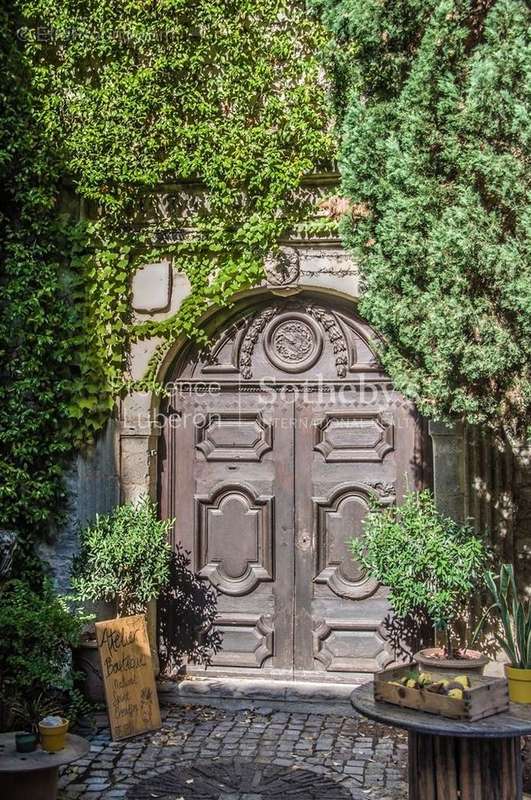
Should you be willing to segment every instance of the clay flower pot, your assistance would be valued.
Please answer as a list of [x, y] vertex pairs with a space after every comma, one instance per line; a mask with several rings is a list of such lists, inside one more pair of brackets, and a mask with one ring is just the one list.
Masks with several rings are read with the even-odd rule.
[[61, 725], [48, 725], [42, 722], [39, 723], [39, 730], [42, 749], [51, 753], [57, 752], [63, 749], [66, 743], [66, 736], [70, 722], [64, 718]]
[[523, 669], [505, 665], [505, 672], [508, 680], [509, 688], [509, 695], [512, 702], [523, 704], [531, 704], [531, 669]]
[[85, 674], [84, 692], [88, 699], [95, 703], [105, 704], [105, 695], [103, 678], [97, 644], [95, 639], [85, 639], [73, 650], [74, 669]]
[[421, 650], [414, 655], [414, 659], [422, 670], [429, 672], [431, 669], [441, 671], [447, 670], [453, 673], [457, 673], [465, 675], [482, 675], [490, 659], [477, 651], [472, 650], [460, 651], [458, 658], [450, 659], [444, 656], [444, 649], [435, 647]]

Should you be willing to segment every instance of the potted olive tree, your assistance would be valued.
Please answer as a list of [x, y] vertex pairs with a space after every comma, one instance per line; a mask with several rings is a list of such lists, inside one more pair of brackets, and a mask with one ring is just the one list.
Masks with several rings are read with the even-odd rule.
[[389, 601], [396, 616], [403, 619], [425, 618], [435, 631], [435, 642], [442, 634], [444, 645], [420, 650], [414, 657], [423, 668], [450, 669], [465, 672], [482, 672], [489, 659], [478, 652], [465, 647], [456, 647], [458, 623], [470, 606], [470, 600], [480, 583], [486, 560], [486, 550], [483, 543], [467, 525], [460, 525], [438, 512], [431, 491], [406, 493], [401, 505], [382, 509], [375, 506], [365, 519], [363, 536], [352, 541], [352, 553], [370, 576], [389, 589]]
[[[135, 501], [116, 507], [111, 513], [97, 516], [94, 522], [81, 531], [79, 552], [74, 560], [71, 582], [73, 591], [79, 600], [91, 603], [97, 608], [97, 604], [106, 604], [106, 616], [125, 616], [137, 613], [146, 613], [151, 603], [159, 596], [169, 579], [171, 551], [168, 541], [168, 533], [172, 520], [158, 520], [155, 504], [145, 495]], [[75, 654], [75, 665], [86, 674], [85, 690], [89, 698], [103, 704], [105, 696], [94, 630], [91, 626], [86, 631], [81, 644]], [[156, 653], [155, 642], [151, 641], [152, 649]]]
[[478, 632], [494, 611], [498, 618], [493, 620], [493, 634], [499, 646], [505, 653], [510, 663], [504, 666], [508, 680], [510, 698], [513, 702], [531, 704], [531, 604], [529, 599], [521, 602], [518, 593], [512, 564], [503, 564], [497, 577], [490, 571], [485, 574], [486, 584], [494, 602], [486, 612], [478, 627]]
[[[148, 628], [153, 656], [158, 660], [156, 617], [156, 601], [160, 598], [165, 606], [170, 603], [173, 614], [182, 618], [176, 634], [187, 624], [187, 642], [168, 642], [168, 637], [164, 637], [164, 653], [171, 651], [175, 657], [183, 650], [201, 662], [207, 660], [211, 647], [215, 649], [217, 639], [210, 630], [215, 613], [215, 592], [189, 570], [178, 552], [173, 552], [168, 541], [168, 534], [173, 520], [159, 520], [156, 505], [145, 495], [135, 501], [118, 507], [108, 514], [98, 516], [95, 521], [83, 530], [80, 537], [80, 550], [74, 561], [71, 584], [77, 597], [83, 601], [106, 603], [117, 616], [148, 612]], [[86, 675], [85, 691], [92, 701], [104, 703], [105, 696], [94, 630], [89, 630], [76, 654], [76, 664]], [[188, 621], [193, 613], [193, 624]]]

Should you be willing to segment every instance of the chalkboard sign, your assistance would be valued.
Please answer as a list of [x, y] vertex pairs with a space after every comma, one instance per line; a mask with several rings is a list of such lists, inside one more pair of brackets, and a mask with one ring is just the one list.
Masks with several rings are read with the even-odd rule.
[[96, 623], [96, 632], [112, 736], [113, 740], [123, 739], [148, 731], [160, 728], [161, 720], [145, 615], [135, 615]]

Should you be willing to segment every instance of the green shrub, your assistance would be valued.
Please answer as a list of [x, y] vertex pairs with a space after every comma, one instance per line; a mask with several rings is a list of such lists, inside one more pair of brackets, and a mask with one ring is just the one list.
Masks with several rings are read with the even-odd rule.
[[0, 590], [0, 703], [4, 706], [12, 706], [17, 700], [34, 705], [39, 697], [41, 705], [53, 701], [65, 710], [73, 703], [78, 703], [78, 693], [75, 687], [75, 676], [71, 664], [71, 650], [79, 641], [83, 624], [87, 621], [87, 617], [69, 608], [68, 599], [57, 595], [49, 581], [43, 583], [41, 591], [37, 591], [21, 580], [12, 580]]
[[459, 614], [468, 607], [472, 593], [478, 585], [486, 558], [486, 550], [483, 543], [468, 526], [459, 524], [439, 513], [430, 492], [426, 490], [419, 493], [413, 492], [406, 494], [402, 504], [382, 510], [374, 507], [364, 522], [364, 535], [359, 539], [354, 539], [351, 544], [353, 554], [371, 576], [390, 589], [389, 600], [396, 615], [403, 618], [423, 612], [435, 629], [446, 633], [448, 655], [452, 653], [452, 633]]
[[79, 599], [83, 600], [116, 602], [118, 614], [144, 612], [149, 601], [157, 598], [169, 581], [171, 550], [168, 541], [168, 532], [172, 524], [172, 520], [158, 520], [156, 512], [156, 505], [144, 495], [138, 501], [117, 507], [109, 514], [97, 516], [96, 521], [81, 532], [80, 552], [74, 561], [72, 586]]

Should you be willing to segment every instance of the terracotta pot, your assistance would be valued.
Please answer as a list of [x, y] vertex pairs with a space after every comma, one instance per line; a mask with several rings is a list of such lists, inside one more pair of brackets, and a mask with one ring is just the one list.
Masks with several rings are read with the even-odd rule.
[[73, 661], [74, 669], [85, 674], [85, 682], [83, 688], [84, 692], [88, 699], [95, 703], [101, 704], [105, 704], [105, 693], [100, 660], [96, 641], [91, 639], [84, 641], [77, 647], [73, 650]]
[[508, 680], [510, 701], [522, 704], [531, 704], [531, 669], [523, 669], [505, 665], [505, 672]]
[[40, 723], [39, 724], [39, 731], [42, 749], [51, 753], [60, 751], [65, 747], [66, 741], [66, 736], [70, 722], [64, 718], [62, 725], [50, 726]]
[[459, 658], [449, 659], [445, 657], [442, 648], [428, 648], [422, 650], [415, 654], [414, 659], [422, 669], [428, 671], [431, 669], [441, 671], [449, 670], [453, 673], [457, 673], [465, 675], [482, 675], [490, 659], [477, 651], [471, 650], [466, 650], [466, 656]]

